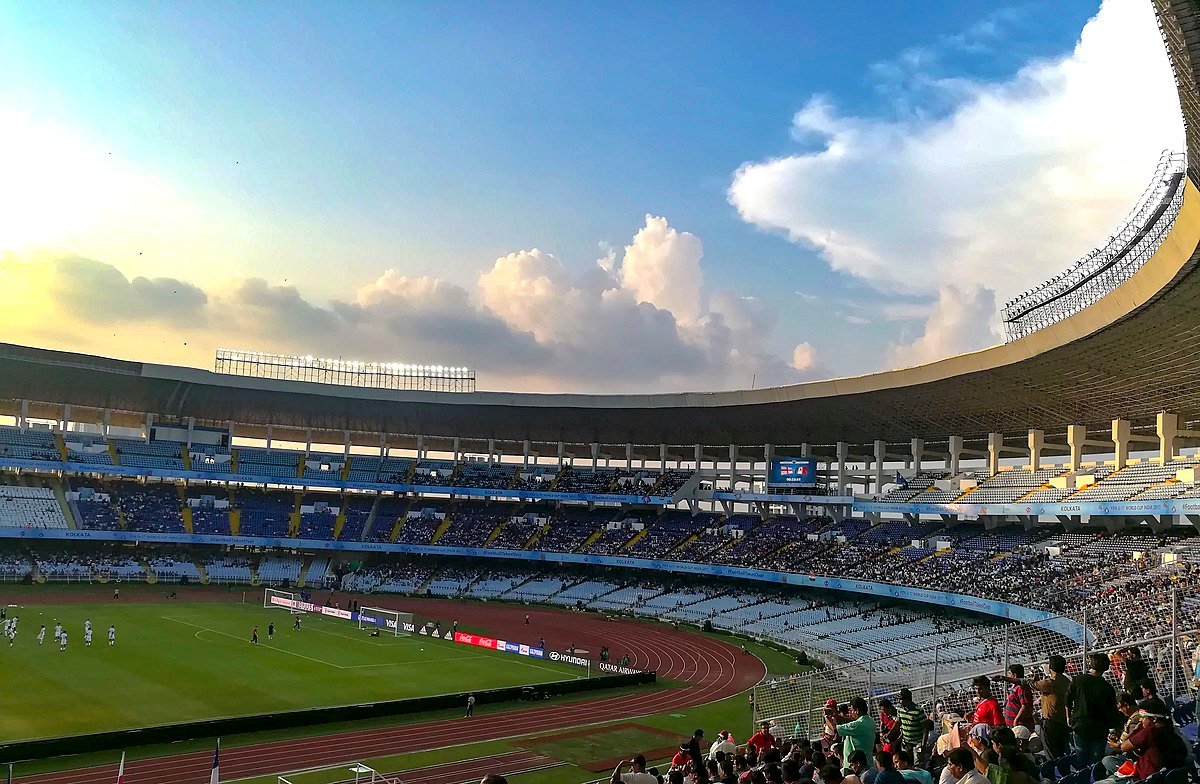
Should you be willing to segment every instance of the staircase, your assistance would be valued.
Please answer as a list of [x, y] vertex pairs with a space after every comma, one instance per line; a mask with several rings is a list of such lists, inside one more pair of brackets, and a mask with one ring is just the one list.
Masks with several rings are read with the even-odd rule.
[[153, 568], [147, 558], [143, 556], [138, 559], [138, 561], [146, 573], [146, 582], [150, 584], [154, 584], [158, 582], [157, 576], [153, 570]]
[[575, 552], [583, 552], [602, 536], [607, 529], [608, 520], [606, 521], [583, 542], [580, 546], [576, 548]]
[[191, 455], [186, 444], [181, 444], [180, 446], [182, 463], [185, 470], [191, 470], [192, 464]]
[[80, 522], [76, 516], [74, 511], [66, 496], [62, 482], [56, 478], [50, 479], [50, 485], [69, 528], [74, 530], [80, 528]]
[[301, 588], [306, 587], [306, 581], [308, 572], [314, 560], [314, 556], [310, 555], [304, 555], [302, 558], [302, 562], [299, 574], [296, 583], [296, 587]]
[[[241, 511], [242, 510], [231, 507], [228, 512], [231, 535], [236, 536], [240, 535]], [[231, 503], [232, 503], [234, 494], [230, 490]]]
[[200, 583], [206, 585], [211, 581], [205, 569], [204, 564], [199, 558], [193, 559], [193, 563], [196, 567], [200, 576]]
[[439, 525], [431, 537], [429, 544], [436, 544], [453, 524], [453, 519], [450, 513], [448, 513]]
[[66, 446], [63, 434], [55, 431], [54, 436], [55, 444], [61, 460], [64, 462], [68, 462], [69, 458], [69, 453]]
[[335, 519], [332, 537], [335, 540], [340, 539], [346, 520], [346, 514], [344, 510], [346, 502], [346, 500], [343, 496], [339, 512]]
[[646, 537], [648, 534], [650, 526], [645, 526], [639, 531], [623, 545], [618, 550], [618, 552], [625, 550], [633, 546], [640, 540]]
[[[303, 494], [297, 491], [294, 495], [294, 506], [293, 510], [289, 515], [289, 521], [288, 537], [295, 538], [299, 532], [301, 521], [301, 505]], [[301, 464], [303, 464], [303, 458], [301, 458]]]
[[183, 485], [177, 485], [177, 492], [180, 500], [182, 521], [184, 530], [189, 535], [194, 533], [193, 509], [186, 504], [186, 492]]
[[[382, 496], [377, 494], [374, 499], [372, 507], [369, 513], [367, 521], [364, 525], [361, 537], [362, 541], [367, 541], [376, 521], [379, 504]], [[340, 531], [337, 538], [340, 537]]]

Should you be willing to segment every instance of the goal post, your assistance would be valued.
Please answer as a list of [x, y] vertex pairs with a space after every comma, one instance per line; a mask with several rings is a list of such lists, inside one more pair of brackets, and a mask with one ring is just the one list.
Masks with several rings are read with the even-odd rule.
[[360, 630], [377, 628], [384, 632], [389, 632], [397, 636], [406, 636], [413, 627], [413, 613], [403, 612], [388, 609], [362, 606], [358, 610], [358, 623]]
[[288, 610], [293, 614], [299, 614], [304, 611], [299, 607], [300, 603], [297, 594], [293, 592], [283, 591], [271, 588], [266, 588], [264, 592], [264, 608], [269, 609], [284, 609]]

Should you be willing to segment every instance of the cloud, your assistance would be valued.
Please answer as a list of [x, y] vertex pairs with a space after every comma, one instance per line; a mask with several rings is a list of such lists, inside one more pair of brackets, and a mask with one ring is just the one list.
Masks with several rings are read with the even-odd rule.
[[625, 254], [619, 270], [622, 286], [632, 292], [638, 300], [672, 312], [679, 321], [692, 322], [699, 318], [702, 280], [700, 261], [703, 255], [702, 244], [696, 236], [687, 232], [680, 233], [670, 226], [665, 218], [647, 214], [645, 218], [645, 226], [638, 231], [630, 245], [625, 246]]
[[792, 358], [792, 365], [795, 369], [803, 371], [812, 367], [815, 361], [815, 353], [813, 347], [807, 342], [802, 342], [794, 347]]
[[[409, 277], [389, 268], [347, 298], [316, 303], [294, 286], [248, 277], [208, 291], [170, 278], [128, 278], [113, 265], [74, 257], [41, 264], [0, 263], [0, 282], [38, 301], [24, 311], [0, 312], [0, 329], [11, 339], [68, 348], [46, 328], [52, 323], [99, 337], [92, 350], [145, 360], [208, 366], [215, 346], [230, 345], [259, 350], [429, 364], [467, 365], [479, 370], [483, 388], [544, 390], [567, 389], [591, 392], [732, 388], [790, 383], [824, 372], [812, 347], [803, 343], [788, 361], [767, 348], [777, 326], [777, 314], [759, 300], [722, 289], [701, 297], [700, 242], [693, 235], [675, 230], [665, 219], [650, 216], [621, 256], [573, 277], [558, 257], [536, 248], [500, 256], [480, 277], [473, 291], [436, 277]], [[694, 269], [686, 296], [656, 288], [656, 281], [683, 269]], [[661, 306], [669, 301], [689, 311], [686, 319]], [[100, 323], [113, 328], [101, 334], [92, 328]], [[29, 311], [42, 314], [40, 324], [28, 318]]]
[[[972, 303], [1004, 301], [1086, 253], [1120, 222], [1144, 188], [1163, 148], [1182, 149], [1182, 132], [1174, 84], [1151, 7], [1136, 0], [1107, 0], [1086, 26], [1074, 50], [1063, 57], [1031, 62], [1005, 82], [962, 81], [922, 83], [918, 96], [925, 106], [942, 98], [954, 104], [950, 111], [914, 112], [891, 118], [839, 114], [828, 98], [815, 96], [793, 117], [792, 134], [813, 150], [744, 164], [734, 173], [727, 197], [744, 221], [817, 250], [832, 269], [861, 279], [888, 296], [903, 296], [906, 302], [939, 300], [929, 320], [947, 317], [946, 286], [954, 287]], [[924, 346], [945, 344], [935, 323]], [[919, 74], [923, 55], [913, 51], [907, 64]], [[974, 330], [974, 341], [996, 336]], [[979, 346], [956, 340], [960, 349]]]
[[53, 260], [53, 296], [71, 313], [81, 318], [99, 323], [145, 321], [174, 324], [195, 323], [207, 302], [207, 294], [198, 287], [174, 278], [127, 277], [113, 266], [87, 259], [71, 257]]
[[993, 343], [998, 336], [995, 298], [989, 289], [978, 287], [965, 290], [951, 284], [939, 288], [937, 301], [925, 323], [923, 334], [910, 344], [890, 344], [888, 354], [891, 367], [903, 367], [927, 363], [975, 349]]

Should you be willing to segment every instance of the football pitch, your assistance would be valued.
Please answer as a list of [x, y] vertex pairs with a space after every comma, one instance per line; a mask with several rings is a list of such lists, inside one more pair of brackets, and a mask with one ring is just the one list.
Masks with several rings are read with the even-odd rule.
[[[262, 608], [260, 595], [255, 604], [173, 601], [130, 603], [31, 604], [8, 612], [20, 617], [15, 645], [0, 637], [0, 665], [11, 688], [0, 689], [0, 738], [16, 741], [289, 710], [438, 695], [567, 680], [585, 675], [578, 667], [477, 648], [420, 635], [372, 637], [348, 621], [305, 613], [300, 631], [292, 630], [293, 616], [284, 610]], [[57, 620], [68, 633], [68, 649], [61, 653], [52, 632]], [[93, 623], [92, 647], [84, 647], [84, 621]], [[116, 625], [116, 646], [108, 646], [108, 625]], [[36, 637], [41, 624], [48, 626], [45, 642], [39, 646]], [[259, 626], [260, 644], [249, 643], [251, 629]], [[274, 639], [267, 639], [268, 624], [275, 624]]]

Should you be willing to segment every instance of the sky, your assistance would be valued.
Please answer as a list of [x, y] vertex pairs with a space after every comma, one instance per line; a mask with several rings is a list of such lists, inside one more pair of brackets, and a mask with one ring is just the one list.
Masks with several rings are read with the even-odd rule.
[[907, 366], [1001, 342], [998, 308], [1104, 242], [1144, 192], [1163, 149], [1182, 150], [1182, 128], [1169, 65], [1147, 0], [1063, 0], [1007, 3], [937, 0], [908, 3], [286, 3], [0, 3], [0, 340], [130, 359], [211, 368], [216, 347], [476, 368], [481, 390], [648, 392], [761, 387]]

